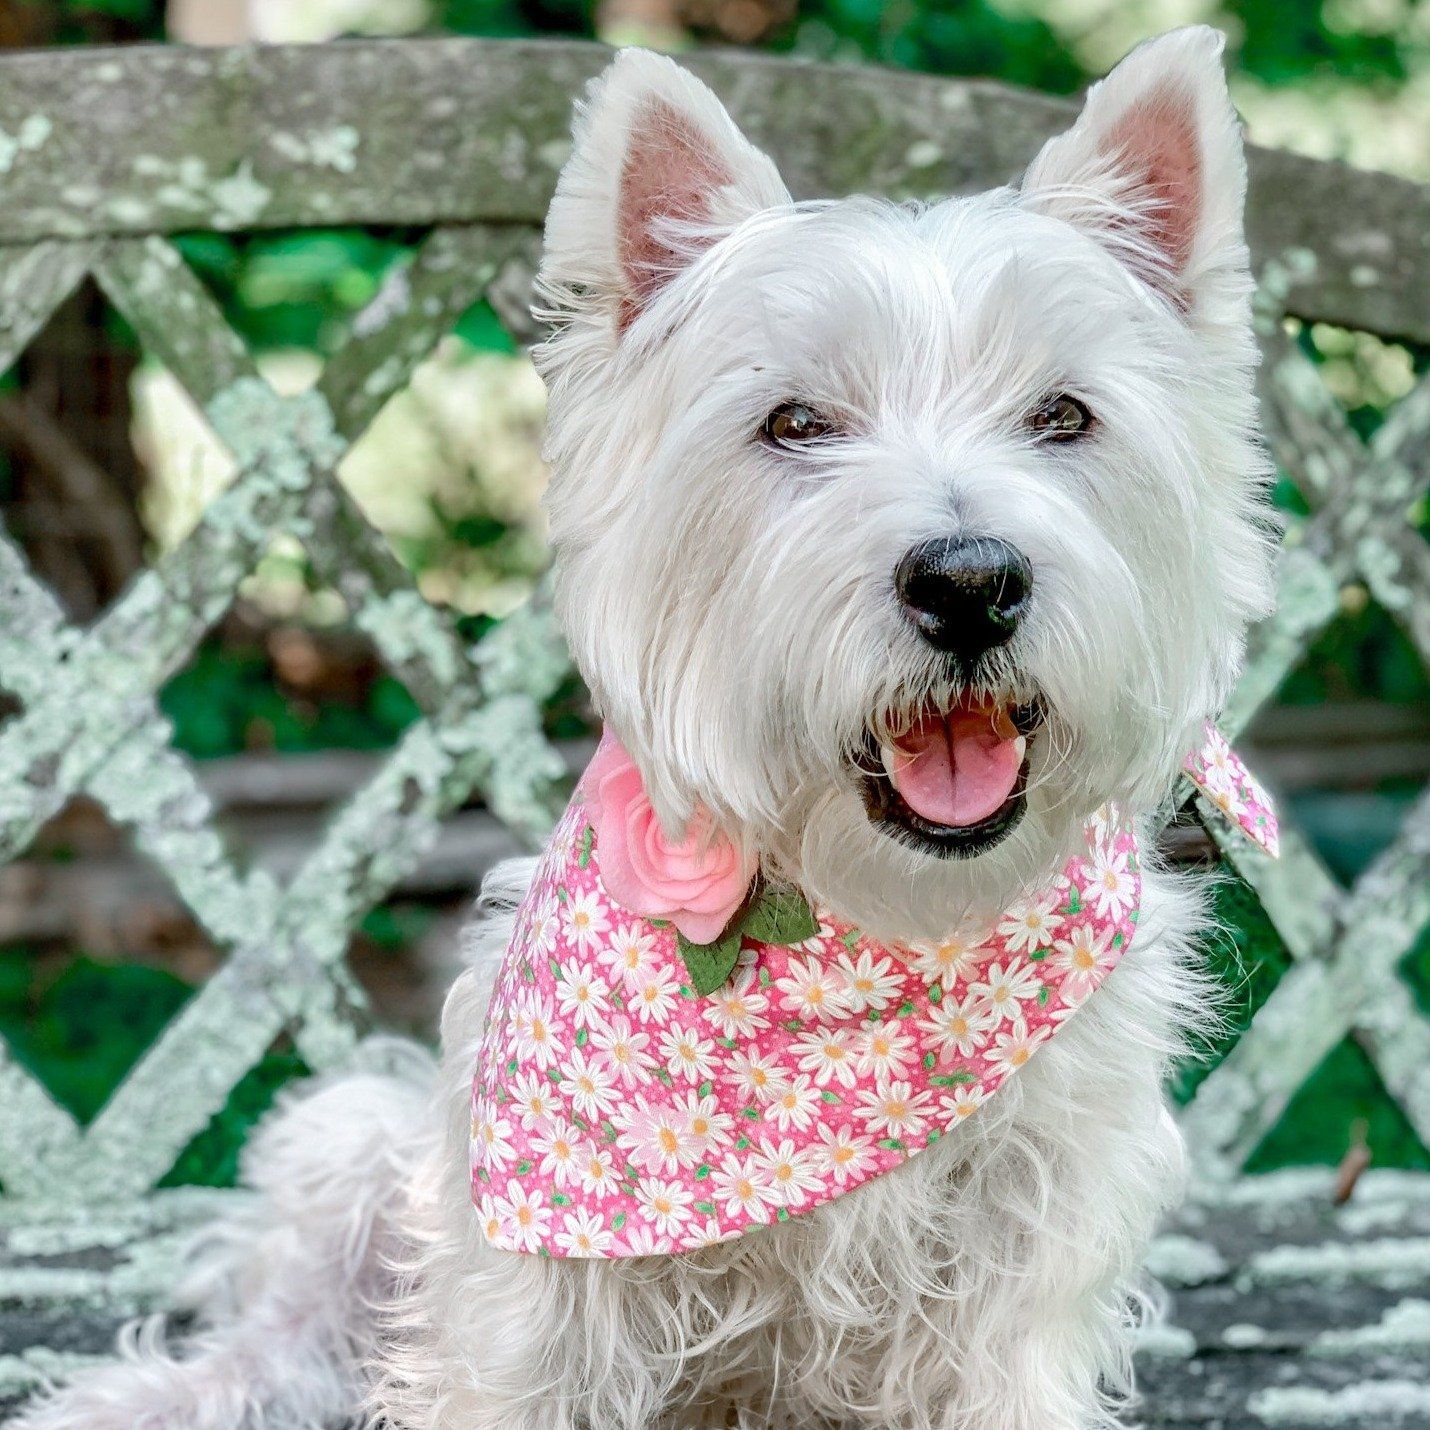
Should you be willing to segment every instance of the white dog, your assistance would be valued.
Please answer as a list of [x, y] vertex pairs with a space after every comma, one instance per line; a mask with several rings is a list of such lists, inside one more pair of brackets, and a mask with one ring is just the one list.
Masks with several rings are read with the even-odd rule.
[[[258, 1134], [246, 1164], [256, 1209], [224, 1232], [201, 1280], [205, 1329], [176, 1357], [138, 1331], [119, 1367], [96, 1372], [22, 1417], [23, 1430], [298, 1430], [365, 1412], [402, 1430], [644, 1430], [645, 1426], [945, 1427], [945, 1430], [1080, 1430], [1113, 1424], [1129, 1386], [1137, 1270], [1155, 1219], [1175, 1199], [1182, 1148], [1160, 1083], [1186, 1028], [1209, 1015], [1188, 949], [1199, 917], [1195, 894], [1144, 862], [1135, 940], [1037, 934], [1063, 915], [1041, 895], [1106, 836], [1105, 806], [1146, 817], [1229, 692], [1248, 621], [1267, 607], [1271, 546], [1259, 511], [1265, 466], [1254, 441], [1243, 147], [1220, 69], [1220, 38], [1190, 28], [1141, 47], [1091, 93], [1075, 127], [1047, 144], [1018, 186], [929, 205], [794, 201], [709, 91], [674, 63], [636, 50], [594, 82], [557, 192], [539, 281], [554, 333], [538, 356], [550, 389], [550, 498], [559, 612], [576, 659], [611, 732], [587, 803], [606, 819], [600, 851], [613, 891], [619, 820], [633, 810], [655, 865], [712, 874], [671, 917], [603, 934], [603, 905], [578, 915], [525, 897], [535, 861], [505, 866], [486, 881], [469, 964], [447, 999], [441, 1068], [412, 1051], [407, 1075], [346, 1077], [290, 1103]], [[834, 1006], [857, 1021], [839, 1077], [760, 1072], [739, 1039], [689, 1038], [657, 1008], [718, 1008], [737, 1034], [776, 1023], [807, 1040]], [[548, 1087], [507, 1094], [506, 1029], [531, 1049], [544, 938], [591, 949]], [[631, 1129], [627, 1055], [657, 1099], [699, 1064], [663, 1164]], [[609, 1121], [619, 1193], [640, 1225], [564, 1168], [546, 1114], [564, 1096], [597, 1183], [604, 1175], [599, 1127]], [[579, 809], [554, 843], [543, 879], [587, 865], [595, 824]], [[753, 945], [751, 897], [786, 889], [797, 933]], [[620, 971], [678, 946], [702, 991]], [[727, 1080], [766, 1080], [744, 1115], [757, 1124], [736, 1141]], [[990, 970], [958, 931], [982, 927], [1009, 956]], [[1012, 985], [1060, 947], [1062, 986]], [[890, 989], [913, 977], [929, 992], [883, 1019]], [[479, 1063], [477, 1213], [472, 1209], [472, 1080]], [[542, 1164], [508, 1155], [507, 1135], [544, 1150]], [[511, 943], [484, 1053], [490, 987]], [[1111, 869], [1112, 922], [1133, 917]]]

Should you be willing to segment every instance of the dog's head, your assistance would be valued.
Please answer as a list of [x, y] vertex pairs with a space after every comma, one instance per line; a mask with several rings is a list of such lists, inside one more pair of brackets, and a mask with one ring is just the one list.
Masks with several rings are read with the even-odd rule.
[[550, 215], [540, 286], [556, 331], [538, 355], [550, 389], [550, 510], [560, 614], [573, 651], [603, 713], [638, 761], [661, 821], [678, 831], [698, 802], [772, 866], [866, 927], [906, 936], [944, 931], [958, 911], [1000, 906], [1067, 858], [1087, 817], [1107, 800], [1144, 808], [1164, 795], [1204, 718], [1220, 709], [1238, 662], [1245, 624], [1268, 601], [1268, 543], [1256, 515], [1264, 465], [1252, 438], [1250, 283], [1242, 234], [1244, 160], [1212, 30], [1191, 28], [1143, 46], [1092, 92], [1074, 128], [1045, 145], [1018, 187], [922, 206], [865, 199], [793, 204], [772, 162], [744, 139], [711, 91], [667, 59], [627, 50], [591, 88]]

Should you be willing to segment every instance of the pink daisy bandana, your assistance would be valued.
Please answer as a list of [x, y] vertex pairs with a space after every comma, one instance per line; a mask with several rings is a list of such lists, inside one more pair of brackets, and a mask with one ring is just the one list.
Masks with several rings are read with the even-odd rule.
[[[525, 898], [494, 991], [473, 1087], [471, 1190], [486, 1239], [499, 1249], [564, 1257], [618, 1257], [686, 1252], [810, 1210], [914, 1157], [969, 1117], [1073, 1015], [1122, 957], [1136, 932], [1141, 890], [1137, 842], [1131, 824], [1101, 813], [1085, 827], [1086, 847], [1044, 892], [1009, 909], [990, 929], [955, 934], [939, 945], [884, 946], [791, 893], [763, 891], [714, 944], [692, 944], [686, 932], [716, 929], [715, 892], [750, 875], [732, 852], [655, 847], [658, 836], [627, 801], [609, 818], [627, 772], [623, 750], [609, 736], [555, 832]], [[1267, 797], [1218, 731], [1209, 726], [1207, 741], [1187, 762], [1187, 773], [1212, 802], [1270, 854], [1276, 852], [1276, 824]], [[649, 865], [676, 872], [668, 919], [618, 903], [603, 881], [598, 825], [620, 849], [610, 877], [643, 908], [654, 881], [630, 882]]]

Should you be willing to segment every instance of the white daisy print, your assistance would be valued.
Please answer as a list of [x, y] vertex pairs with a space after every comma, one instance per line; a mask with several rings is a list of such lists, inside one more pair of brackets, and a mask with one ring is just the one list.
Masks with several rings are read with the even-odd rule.
[[876, 958], [867, 948], [855, 960], [848, 952], [836, 960], [835, 967], [844, 980], [844, 1001], [849, 1012], [857, 1015], [872, 1009], [883, 1010], [898, 993], [903, 984], [903, 973], [895, 969], [892, 959], [886, 956]]
[[1089, 995], [1115, 963], [1116, 959], [1110, 945], [1110, 930], [1099, 931], [1091, 924], [1079, 923], [1073, 929], [1069, 937], [1057, 940], [1051, 962], [1063, 975], [1059, 988], [1060, 996], [1069, 1003], [1079, 1003]]
[[580, 1209], [567, 1214], [560, 1230], [555, 1237], [556, 1246], [570, 1257], [603, 1257], [609, 1255], [613, 1247], [613, 1236], [599, 1215], [587, 1209]]
[[584, 963], [562, 965], [562, 975], [556, 984], [556, 994], [562, 1012], [579, 1028], [592, 1028], [609, 1010], [609, 985], [598, 976], [590, 964]]
[[562, 1066], [558, 1089], [576, 1111], [584, 1117], [600, 1119], [612, 1111], [619, 1099], [608, 1064], [602, 1054], [590, 1055], [585, 1048], [575, 1047], [570, 1050], [567, 1062]]
[[477, 1157], [487, 1171], [493, 1173], [504, 1170], [514, 1157], [514, 1150], [511, 1140], [513, 1130], [509, 1120], [499, 1115], [484, 1098], [474, 1111], [472, 1134]]
[[791, 959], [787, 975], [777, 980], [776, 985], [782, 995], [781, 1007], [792, 1016], [820, 1021], [834, 1019], [847, 1015], [848, 1009], [843, 980], [833, 968], [816, 958]]
[[997, 932], [1003, 939], [1008, 952], [1033, 954], [1050, 945], [1063, 921], [1054, 911], [1060, 901], [1058, 891], [1051, 890], [1036, 898], [1019, 903], [1010, 908], [998, 925]]
[[550, 1004], [538, 995], [534, 995], [516, 1009], [514, 1016], [515, 1042], [520, 1058], [542, 1069], [552, 1067], [558, 1055], [553, 1011]]
[[915, 969], [930, 983], [938, 982], [946, 990], [961, 982], [971, 981], [995, 951], [987, 945], [987, 932], [962, 931], [952, 934], [942, 943], [935, 945], [921, 944], [913, 947]]
[[548, 896], [535, 907], [531, 916], [529, 936], [532, 957], [545, 959], [556, 949], [560, 929], [559, 918], [559, 904], [555, 896]]
[[876, 1082], [906, 1076], [918, 1061], [918, 1051], [914, 1038], [900, 1029], [897, 1023], [878, 1023], [870, 1026], [860, 1037], [856, 1061], [858, 1073], [862, 1076], [874, 1078]]
[[859, 1180], [874, 1162], [875, 1156], [872, 1139], [844, 1127], [821, 1126], [819, 1130], [821, 1145], [819, 1151], [824, 1169], [840, 1186]]
[[1095, 856], [1094, 865], [1086, 893], [1102, 915], [1120, 921], [1136, 901], [1135, 875], [1128, 869], [1128, 855], [1126, 851], [1119, 852], [1100, 847]]
[[714, 1149], [723, 1146], [729, 1142], [734, 1121], [733, 1115], [720, 1110], [719, 1100], [713, 1093], [702, 1097], [697, 1091], [687, 1091], [676, 1102], [677, 1111], [685, 1117], [687, 1133], [690, 1139], [692, 1153], [698, 1157], [706, 1157]]
[[700, 1038], [693, 1029], [672, 1028], [662, 1035], [659, 1047], [659, 1053], [672, 1077], [683, 1078], [699, 1082], [711, 1077], [716, 1069], [714, 1040]]
[[783, 1139], [776, 1145], [767, 1139], [762, 1139], [756, 1163], [763, 1171], [783, 1207], [796, 1207], [807, 1201], [810, 1195], [820, 1187], [820, 1179], [815, 1159], [810, 1151], [797, 1149], [793, 1139]]
[[915, 1138], [922, 1134], [927, 1124], [932, 1095], [928, 1090], [915, 1091], [908, 1081], [898, 1080], [875, 1088], [860, 1090], [857, 1112], [874, 1133], [901, 1140]]
[[534, 1072], [525, 1072], [513, 1079], [510, 1086], [511, 1106], [516, 1112], [522, 1125], [528, 1128], [536, 1127], [557, 1111], [558, 1103], [554, 1086], [549, 1078]]
[[728, 1073], [746, 1098], [761, 1102], [769, 1102], [789, 1085], [789, 1079], [777, 1055], [739, 1051], [730, 1058]]
[[635, 987], [653, 969], [656, 946], [655, 936], [645, 925], [627, 922], [617, 927], [603, 945], [604, 956], [615, 977], [620, 979], [627, 987]]
[[621, 1115], [618, 1143], [637, 1167], [648, 1172], [672, 1174], [682, 1165], [693, 1165], [699, 1158], [700, 1150], [689, 1128], [689, 1120], [680, 1109], [642, 1099]]
[[569, 939], [578, 952], [587, 952], [598, 947], [609, 927], [609, 922], [602, 902], [597, 892], [593, 890], [569, 897], [564, 910], [564, 921]]
[[1042, 977], [1036, 965], [1030, 965], [1015, 959], [990, 965], [984, 972], [980, 980], [970, 985], [968, 991], [971, 996], [981, 1000], [1001, 1023], [1023, 1018], [1022, 1001], [1035, 1000], [1042, 986]]
[[628, 1005], [640, 1021], [662, 1026], [668, 1022], [680, 998], [679, 985], [667, 969], [659, 968], [642, 976], [636, 983], [628, 999]]
[[986, 1033], [1000, 1022], [1000, 1016], [984, 998], [971, 994], [960, 1001], [948, 996], [931, 1008], [928, 1016], [919, 1023], [935, 1039], [942, 1053], [971, 1058], [984, 1045]]
[[768, 1102], [765, 1116], [782, 1131], [794, 1130], [801, 1131], [806, 1129], [814, 1119], [821, 1102], [820, 1093], [807, 1075], [799, 1074]]
[[960, 1120], [970, 1115], [982, 1105], [987, 1096], [986, 1089], [978, 1083], [970, 1083], [958, 1087], [948, 1096], [941, 1100], [941, 1106], [945, 1115]]
[[1239, 786], [1233, 783], [1224, 787], [1217, 786], [1207, 782], [1206, 793], [1211, 802], [1231, 819], [1238, 821], [1246, 814], [1248, 809]]
[[827, 1087], [834, 1083], [847, 1088], [853, 1086], [857, 1079], [857, 1049], [854, 1035], [847, 1028], [839, 1027], [802, 1034], [794, 1044], [800, 1070], [810, 1074], [819, 1087]]
[[588, 1141], [577, 1128], [562, 1119], [553, 1119], [533, 1135], [532, 1148], [541, 1155], [540, 1169], [542, 1173], [551, 1176], [556, 1187], [566, 1187], [577, 1178], [577, 1170]]
[[588, 1143], [582, 1150], [575, 1167], [577, 1181], [583, 1195], [599, 1201], [620, 1192], [620, 1175], [615, 1163], [614, 1155], [608, 1147]]
[[651, 1035], [634, 1028], [629, 1017], [623, 1014], [618, 1014], [592, 1029], [591, 1046], [605, 1056], [611, 1072], [624, 1088], [643, 1082], [656, 1063], [647, 1050], [651, 1043]]
[[1044, 1025], [1031, 1032], [1025, 1023], [1020, 1022], [998, 1034], [988, 1056], [991, 1065], [1001, 1070], [1005, 1076], [1023, 1066], [1050, 1034], [1051, 1029]]
[[500, 1244], [503, 1239], [503, 1219], [498, 1207], [497, 1199], [491, 1193], [483, 1193], [477, 1198], [476, 1206], [479, 1224], [488, 1242]]
[[1204, 743], [1198, 754], [1209, 782], [1215, 779], [1218, 784], [1235, 785], [1239, 772], [1239, 762], [1222, 732], [1214, 726], [1208, 726]]
[[1239, 797], [1239, 775], [1229, 764], [1208, 762], [1200, 772], [1200, 779], [1205, 790], [1214, 797], [1232, 800]]
[[519, 1181], [513, 1180], [508, 1183], [505, 1197], [497, 1198], [495, 1205], [496, 1213], [507, 1236], [516, 1249], [534, 1253], [541, 1245], [549, 1230], [552, 1212], [545, 1204], [544, 1195], [538, 1190], [529, 1191]]
[[657, 1178], [647, 1178], [637, 1187], [637, 1200], [644, 1209], [647, 1219], [660, 1234], [673, 1237], [678, 1235], [691, 1214], [692, 1194], [679, 1181]]
[[738, 974], [736, 978], [708, 997], [706, 1008], [708, 1016], [722, 1036], [729, 1038], [748, 1038], [769, 1027], [769, 1019], [763, 1016], [768, 1006], [768, 999], [758, 988], [753, 971], [747, 969]]
[[780, 1199], [756, 1153], [731, 1153], [726, 1156], [711, 1177], [713, 1196], [722, 1205], [727, 1218], [744, 1217], [760, 1222], [768, 1221]]
[[671, 1238], [658, 1232], [654, 1227], [646, 1223], [637, 1224], [633, 1222], [628, 1229], [625, 1239], [627, 1254], [634, 1256], [668, 1255], [674, 1246]]
[[814, 935], [792, 946], [797, 951], [813, 954], [821, 958], [827, 958], [832, 951], [844, 947], [839, 934], [832, 923], [818, 911], [814, 911], [818, 926]]

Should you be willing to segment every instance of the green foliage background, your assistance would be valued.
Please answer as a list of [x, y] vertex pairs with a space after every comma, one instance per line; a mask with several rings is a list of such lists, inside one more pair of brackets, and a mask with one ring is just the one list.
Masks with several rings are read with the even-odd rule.
[[[1094, 77], [1088, 35], [1110, 16], [1161, 29], [1156, 4], [1040, 3], [1035, 0], [808, 0], [764, 41], [768, 48], [823, 59], [875, 62], [955, 75], [986, 76], [1060, 93], [1073, 92]], [[54, 981], [39, 980], [29, 949], [0, 950], [0, 1032], [75, 1113], [88, 1118], [192, 990], [171, 975], [149, 968], [109, 966], [80, 956]], [[299, 347], [330, 352], [345, 319], [366, 303], [420, 234], [339, 230], [234, 238], [202, 234], [182, 239], [183, 251], [255, 350]], [[1412, 22], [1413, 6], [1226, 0], [1205, 13], [1231, 35], [1228, 61], [1233, 73], [1269, 92], [1311, 91], [1392, 102], [1426, 78], [1425, 27]], [[331, 703], [315, 710], [290, 701], [257, 655], [213, 642], [163, 694], [178, 745], [199, 759], [243, 750], [257, 722], [277, 749], [385, 748], [414, 716], [411, 699], [397, 682], [380, 678], [360, 706]], [[1430, 1161], [1355, 1045], [1339, 1047], [1254, 1157], [1253, 1168], [1339, 1158], [1360, 1123], [1379, 1163], [1427, 1167]], [[1429, 692], [1417, 657], [1385, 614], [1371, 604], [1334, 625], [1281, 692], [1288, 704], [1359, 698], [1424, 707]], [[1228, 991], [1226, 1040], [1248, 1021], [1287, 964], [1287, 952], [1245, 888], [1228, 879], [1216, 894], [1221, 928], [1209, 951]], [[432, 30], [489, 36], [596, 35], [596, 8], [573, 0], [432, 0]], [[231, 1181], [242, 1131], [301, 1066], [290, 1054], [275, 1054], [243, 1081], [222, 1117], [186, 1152], [171, 1181]], [[46, 20], [46, 39], [62, 43], [166, 38], [159, 0], [22, 0]], [[1366, 435], [1384, 418], [1385, 397], [1343, 335], [1309, 328], [1298, 338], [1314, 360], [1341, 373], [1354, 424]], [[1338, 875], [1352, 877], [1384, 840], [1379, 833], [1358, 845], [1333, 823], [1313, 833]], [[474, 349], [510, 353], [512, 345], [488, 309], [479, 306], [457, 329]], [[506, 534], [499, 520], [467, 517], [446, 522], [443, 539], [475, 545], [500, 543]], [[1430, 1012], [1430, 945], [1423, 944], [1407, 959], [1407, 972]], [[553, 725], [567, 733], [580, 723], [569, 691]], [[1204, 1073], [1204, 1065], [1187, 1067], [1178, 1088], [1184, 1096]], [[1408, 372], [1423, 372], [1427, 355], [1417, 350], [1403, 360]], [[1277, 496], [1290, 511], [1302, 505], [1285, 482]], [[403, 557], [418, 568], [433, 553], [409, 549]], [[1385, 791], [1407, 803], [1413, 790]]]

